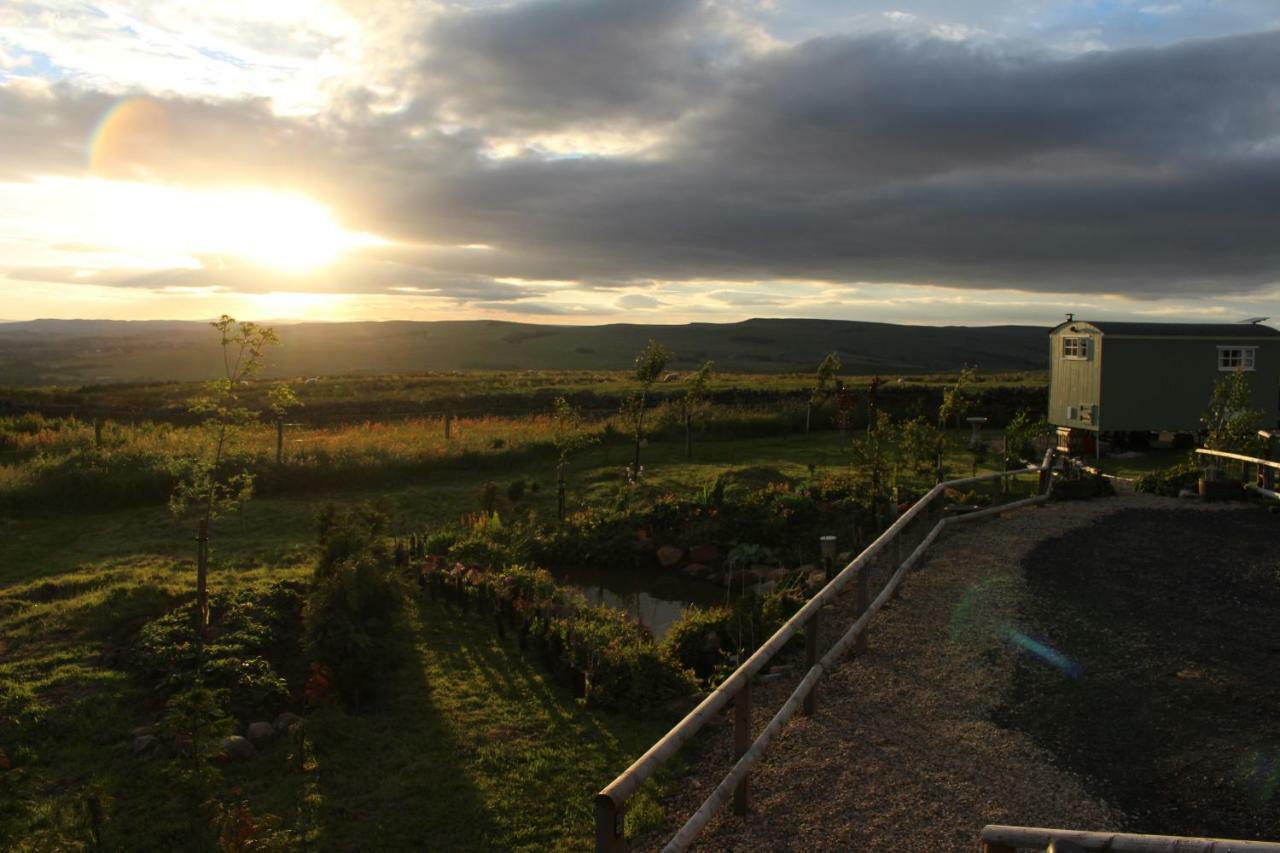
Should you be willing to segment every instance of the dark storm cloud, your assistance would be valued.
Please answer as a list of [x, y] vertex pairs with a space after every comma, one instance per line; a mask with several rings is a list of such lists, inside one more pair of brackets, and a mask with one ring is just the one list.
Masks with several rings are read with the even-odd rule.
[[[649, 3], [553, 1], [443, 18], [427, 31], [431, 42], [416, 96], [402, 110], [380, 113], [354, 92], [336, 114], [313, 118], [278, 118], [264, 102], [164, 101], [171, 114], [169, 144], [142, 148], [118, 165], [122, 174], [181, 180], [248, 178], [303, 190], [333, 204], [348, 227], [422, 245], [489, 244], [493, 251], [408, 250], [414, 257], [340, 266], [326, 282], [356, 293], [416, 286], [474, 304], [520, 304], [523, 311], [566, 310], [543, 302], [517, 302], [529, 290], [483, 292], [497, 277], [588, 282], [593, 288], [669, 280], [751, 281], [797, 278], [1117, 293], [1139, 297], [1248, 291], [1280, 279], [1280, 33], [1272, 32], [1073, 57], [893, 34], [821, 39], [753, 55], [696, 2]], [[0, 87], [0, 127], [22, 144], [0, 149], [0, 176], [31, 175], [74, 161], [77, 139], [106, 101], [62, 87], [38, 96]], [[486, 158], [487, 141], [530, 132], [649, 128], [664, 134], [659, 146], [630, 156]], [[443, 104], [461, 126], [434, 126]]]
[[636, 279], [818, 277], [841, 281], [874, 280], [1154, 295], [1168, 292], [1241, 291], [1276, 280], [1280, 257], [1274, 235], [1280, 212], [1280, 32], [1065, 59], [892, 35], [820, 40], [773, 54], [737, 69], [696, 119], [685, 122], [657, 159], [522, 160], [445, 180], [436, 188], [444, 208], [472, 213], [464, 221], [515, 257], [556, 259], [560, 275], [608, 276], [627, 269]]
[[694, 104], [714, 84], [713, 67], [731, 44], [718, 37], [710, 11], [697, 0], [552, 0], [448, 16], [437, 21], [426, 35], [429, 55], [420, 70], [433, 96], [467, 121], [476, 121], [503, 134], [621, 120], [630, 123], [671, 119]]

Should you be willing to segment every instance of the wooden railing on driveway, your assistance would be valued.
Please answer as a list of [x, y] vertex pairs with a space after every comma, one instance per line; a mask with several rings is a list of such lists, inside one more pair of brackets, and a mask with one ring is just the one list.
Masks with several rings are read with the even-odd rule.
[[[1050, 496], [1052, 448], [1038, 466], [938, 483], [835, 576], [726, 679], [653, 746], [596, 796], [596, 850], [600, 853], [616, 853], [624, 848], [624, 820], [628, 798], [705, 725], [732, 702], [734, 709], [734, 767], [664, 848], [667, 852], [685, 850], [720, 807], [733, 800], [736, 813], [746, 813], [749, 800], [748, 778], [752, 768], [779, 732], [801, 707], [808, 715], [816, 711], [816, 685], [850, 647], [864, 652], [869, 622], [886, 601], [893, 597], [903, 578], [947, 524], [977, 518], [1044, 501]], [[751, 741], [751, 682], [802, 628], [806, 634], [806, 674], [757, 739]], [[950, 518], [942, 517], [946, 491], [1029, 474], [1039, 476], [1034, 496]], [[820, 659], [817, 638], [822, 609], [851, 587], [855, 594], [855, 621]], [[892, 572], [874, 600], [868, 602], [869, 575], [874, 560], [882, 555], [890, 555]], [[918, 518], [929, 531], [903, 560], [903, 532]]]
[[1052, 841], [1069, 842], [1078, 848], [1088, 851], [1112, 851], [1116, 853], [1243, 853], [1280, 852], [1280, 842], [1216, 839], [1101, 832], [1088, 832], [1060, 829], [996, 825], [988, 825], [981, 831], [980, 842], [983, 853], [1014, 853], [1021, 850], [1044, 851]]
[[[1244, 488], [1250, 492], [1280, 499], [1280, 493], [1277, 493], [1277, 484], [1280, 479], [1280, 462], [1276, 461], [1222, 451], [1200, 448], [1194, 452], [1203, 460], [1221, 459], [1239, 463], [1241, 470], [1241, 479], [1245, 481]], [[1256, 477], [1248, 478], [1248, 469], [1252, 465]], [[1249, 482], [1252, 478], [1256, 482]]]

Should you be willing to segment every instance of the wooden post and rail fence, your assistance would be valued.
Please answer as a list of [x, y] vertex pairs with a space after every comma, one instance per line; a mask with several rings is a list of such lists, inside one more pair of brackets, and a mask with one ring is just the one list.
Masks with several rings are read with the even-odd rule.
[[981, 853], [1015, 853], [1022, 850], [1044, 851], [1051, 842], [1065, 850], [1068, 843], [1074, 849], [1089, 851], [1110, 851], [1114, 853], [1247, 853], [1280, 853], [1280, 842], [1199, 838], [1121, 833], [1077, 831], [1073, 830], [999, 825], [988, 825], [980, 832]]
[[[737, 814], [745, 814], [749, 807], [749, 777], [752, 769], [788, 721], [799, 711], [812, 715], [817, 709], [816, 685], [848, 650], [865, 651], [870, 620], [895, 593], [903, 579], [948, 524], [978, 518], [1045, 501], [1049, 498], [1053, 449], [1048, 450], [1041, 465], [938, 483], [827, 583], [743, 663], [654, 745], [595, 797], [595, 849], [601, 853], [616, 853], [624, 849], [624, 822], [628, 799], [710, 720], [732, 703], [734, 710], [734, 767], [664, 848], [665, 852], [686, 850], [717, 811], [731, 801]], [[751, 739], [751, 681], [801, 630], [805, 630], [805, 676], [757, 738]], [[1029, 474], [1039, 475], [1034, 496], [954, 517], [943, 517], [943, 504], [947, 490]], [[855, 621], [820, 658], [817, 631], [822, 609], [851, 588], [854, 592]], [[868, 602], [870, 573], [876, 559], [892, 559], [891, 574], [874, 599]], [[927, 532], [903, 561], [902, 557], [904, 531], [918, 519]]]
[[[1280, 461], [1276, 461], [1216, 450], [1199, 448], [1194, 451], [1201, 460], [1221, 459], [1239, 463], [1245, 491], [1268, 497], [1280, 499], [1280, 495], [1277, 491], [1277, 486], [1280, 481]], [[1247, 477], [1250, 466], [1254, 469], [1254, 477]]]

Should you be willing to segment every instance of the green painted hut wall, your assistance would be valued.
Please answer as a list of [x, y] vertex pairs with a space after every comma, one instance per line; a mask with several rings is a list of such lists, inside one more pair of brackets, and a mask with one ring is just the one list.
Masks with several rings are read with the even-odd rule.
[[1215, 383], [1226, 374], [1218, 369], [1218, 346], [1256, 346], [1255, 370], [1246, 372], [1252, 388], [1252, 407], [1263, 412], [1262, 426], [1274, 426], [1277, 418], [1277, 398], [1280, 393], [1280, 346], [1275, 339], [1239, 339], [1128, 337], [1105, 335], [1104, 344], [1107, 355], [1101, 366], [1105, 403], [1101, 412], [1102, 429], [1108, 431], [1165, 430], [1179, 432], [1194, 432], [1203, 428], [1200, 419], [1207, 405]]
[[[1280, 338], [1126, 336], [1104, 333], [1089, 324], [1077, 321], [1054, 330], [1050, 335], [1050, 385], [1048, 421], [1054, 425], [1101, 431], [1156, 431], [1195, 432], [1202, 428], [1200, 421], [1215, 382], [1226, 374], [1218, 369], [1219, 346], [1256, 347], [1255, 370], [1247, 372], [1253, 391], [1252, 406], [1263, 413], [1263, 427], [1280, 426]], [[1061, 353], [1063, 336], [1087, 336], [1091, 340], [1087, 360], [1065, 359]], [[1078, 418], [1067, 418], [1069, 406], [1081, 407]]]

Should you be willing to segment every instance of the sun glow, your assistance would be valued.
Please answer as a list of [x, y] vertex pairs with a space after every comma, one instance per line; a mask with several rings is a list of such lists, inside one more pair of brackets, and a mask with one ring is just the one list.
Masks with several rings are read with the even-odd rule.
[[7, 201], [21, 202], [28, 222], [41, 222], [52, 233], [39, 235], [49, 242], [65, 241], [93, 245], [105, 253], [130, 256], [146, 267], [206, 266], [220, 258], [233, 258], [288, 273], [306, 272], [330, 264], [351, 250], [386, 243], [373, 235], [353, 233], [339, 225], [328, 208], [304, 196], [253, 188], [197, 189], [101, 179], [80, 180], [47, 178], [25, 185], [5, 185], [4, 189], [22, 196]]
[[199, 255], [227, 255], [285, 271], [305, 271], [329, 264], [349, 249], [381, 242], [366, 235], [351, 234], [339, 226], [328, 209], [304, 197], [256, 189], [189, 190], [137, 185], [116, 185], [111, 191], [119, 215], [113, 245], [134, 246], [141, 244]]

